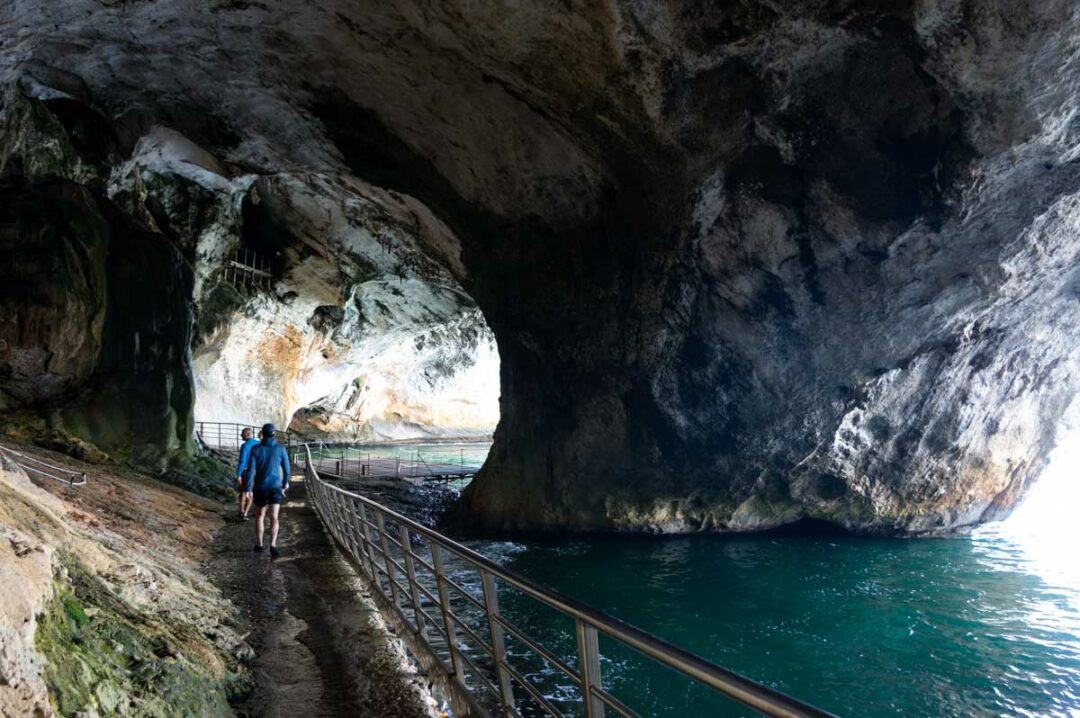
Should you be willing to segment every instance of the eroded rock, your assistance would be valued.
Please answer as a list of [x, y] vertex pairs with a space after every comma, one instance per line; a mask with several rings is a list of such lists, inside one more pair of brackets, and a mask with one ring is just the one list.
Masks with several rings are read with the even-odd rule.
[[119, 476], [102, 467], [75, 464], [60, 455], [25, 448], [41, 460], [91, 471], [90, 482], [73, 492], [56, 483], [63, 500], [34, 484], [2, 453], [0, 458], [0, 634], [0, 714], [14, 716], [136, 713], [167, 716], [230, 715], [229, 694], [243, 691], [249, 680], [239, 661], [250, 657], [250, 650], [238, 630], [233, 607], [199, 572], [210, 535], [222, 523], [209, 502], [130, 474]]
[[[248, 305], [257, 315], [244, 317], [234, 296], [209, 300], [199, 322], [196, 365], [231, 394], [246, 371], [263, 394], [287, 398], [241, 404], [263, 414], [309, 403], [334, 422], [363, 424], [344, 352], [366, 352], [360, 320], [412, 327], [402, 347], [445, 319], [459, 288], [467, 292], [499, 341], [502, 415], [490, 461], [464, 497], [469, 520], [494, 526], [750, 530], [810, 517], [869, 532], [924, 533], [959, 529], [1004, 515], [1038, 475], [1080, 377], [1072, 336], [1080, 325], [1074, 296], [1077, 159], [1076, 11], [1070, 2], [820, 2], [789, 4], [633, 1], [559, 8], [535, 4], [328, 2], [298, 10], [275, 5], [226, 3], [204, 18], [177, 0], [107, 6], [87, 1], [56, 6], [23, 0], [18, 18], [21, 39], [5, 66], [44, 99], [63, 91], [71, 138], [106, 116], [120, 148], [162, 125], [207, 151], [229, 177], [263, 175], [271, 202], [249, 212], [287, 218], [272, 245], [283, 252], [279, 294]], [[355, 242], [378, 235], [371, 214], [349, 229], [366, 202], [400, 226], [407, 206], [449, 231], [414, 231], [395, 245], [389, 265]], [[54, 143], [27, 167], [88, 186], [71, 168], [107, 163], [107, 152], [70, 160], [70, 143]], [[428, 258], [404, 271], [405, 302], [391, 303], [395, 268], [411, 255]], [[320, 306], [342, 307], [341, 322], [315, 311]]]

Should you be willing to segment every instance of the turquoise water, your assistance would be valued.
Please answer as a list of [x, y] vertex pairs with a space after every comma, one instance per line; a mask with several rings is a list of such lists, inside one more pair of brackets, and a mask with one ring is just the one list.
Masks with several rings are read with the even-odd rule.
[[[726, 667], [843, 716], [1080, 716], [1080, 530], [1075, 519], [1080, 502], [1080, 483], [1073, 481], [1080, 459], [1078, 450], [1046, 475], [1024, 507], [1007, 523], [980, 528], [973, 536], [937, 539], [893, 539], [832, 535], [702, 535], [662, 537], [616, 535], [505, 541], [473, 541], [470, 545], [500, 563]], [[611, 692], [645, 716], [741, 716], [753, 713], [601, 638], [603, 680]], [[504, 585], [499, 592], [503, 614], [569, 663], [577, 654], [571, 623]], [[564, 678], [509, 637], [512, 663], [569, 715], [580, 715], [575, 691]], [[475, 576], [461, 574], [459, 582], [479, 591]], [[480, 460], [487, 446], [471, 445]], [[407, 513], [416, 513], [416, 506], [400, 506]]]
[[[1080, 444], [1062, 447], [1026, 503], [1006, 522], [981, 528], [971, 536], [935, 539], [894, 539], [833, 535], [700, 535], [676, 537], [604, 536], [479, 544], [478, 548], [507, 566], [726, 667], [842, 716], [1080, 716], [1080, 528], [1075, 517], [1080, 506]], [[603, 677], [613, 693], [646, 716], [740, 716], [753, 714], [657, 665], [601, 640]], [[576, 656], [570, 624], [508, 587], [501, 591], [502, 610], [568, 660]], [[573, 698], [565, 680], [511, 642], [517, 660], [549, 697]], [[576, 715], [570, 699], [561, 704]]]
[[[399, 459], [403, 462], [412, 462], [421, 459], [430, 464], [444, 464], [472, 466], [479, 466], [483, 464], [491, 447], [491, 442], [463, 441], [459, 442], [428, 442], [358, 445], [344, 447], [350, 461], [355, 458], [362, 461], [368, 458], [377, 459]], [[326, 448], [326, 456], [333, 458], [340, 457], [343, 447], [336, 445]]]
[[[1022, 542], [995, 528], [969, 538], [919, 540], [871, 539], [846, 536], [784, 537], [780, 536], [647, 538], [610, 537], [477, 546], [507, 566], [725, 666], [843, 716], [1080, 716], [1080, 582], [1042, 571]], [[615, 695], [649, 716], [753, 715], [647, 661], [616, 651], [602, 664], [604, 679]], [[525, 597], [506, 589], [501, 599], [504, 612], [566, 658], [573, 656], [571, 626]], [[531, 676], [552, 697], [569, 693], [556, 675], [533, 662]]]

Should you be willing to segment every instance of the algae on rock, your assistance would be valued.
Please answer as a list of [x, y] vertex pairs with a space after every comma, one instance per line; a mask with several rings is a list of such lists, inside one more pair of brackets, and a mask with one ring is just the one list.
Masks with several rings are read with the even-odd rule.
[[238, 674], [230, 674], [224, 682], [209, 669], [215, 662], [189, 644], [185, 645], [182, 633], [150, 616], [133, 610], [73, 557], [67, 556], [56, 580], [54, 596], [38, 624], [36, 647], [46, 660], [43, 676], [56, 712], [63, 716], [75, 716], [94, 709], [103, 715], [155, 716], [184, 718], [188, 716], [231, 716], [227, 692], [245, 688]]

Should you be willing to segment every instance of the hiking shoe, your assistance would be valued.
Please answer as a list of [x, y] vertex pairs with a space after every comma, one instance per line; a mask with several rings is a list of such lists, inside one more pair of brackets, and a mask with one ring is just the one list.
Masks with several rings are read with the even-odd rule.
[[262, 552], [264, 546], [260, 545], [255, 545], [253, 548], [254, 552], [258, 553]]
[[250, 517], [246, 515], [241, 515], [240, 520], [244, 522], [250, 521]]
[[273, 557], [277, 557], [281, 554], [280, 553], [277, 547], [271, 545], [270, 550], [270, 555]]

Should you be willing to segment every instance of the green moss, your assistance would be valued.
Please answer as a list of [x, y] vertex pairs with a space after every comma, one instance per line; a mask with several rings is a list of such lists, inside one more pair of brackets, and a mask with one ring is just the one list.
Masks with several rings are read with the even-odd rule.
[[869, 499], [860, 496], [855, 498], [836, 502], [833, 506], [818, 509], [814, 512], [813, 517], [833, 523], [848, 528], [862, 524], [875, 515], [875, 511]]
[[175, 455], [166, 473], [161, 477], [164, 481], [206, 497], [223, 501], [235, 500], [235, 492], [232, 481], [233, 467], [210, 455], [199, 455], [191, 457], [183, 455]]
[[78, 600], [72, 595], [63, 596], [63, 606], [65, 614], [74, 624], [77, 629], [82, 629], [88, 622], [89, 618]]
[[110, 457], [93, 444], [75, 436], [62, 429], [54, 428], [60, 422], [54, 417], [47, 418], [43, 413], [32, 411], [16, 411], [0, 415], [0, 436], [28, 444], [32, 444], [67, 455], [79, 460], [91, 463], [106, 463], [110, 461]]
[[107, 586], [74, 560], [67, 559], [67, 580], [57, 579], [55, 597], [40, 620], [35, 638], [37, 648], [47, 660], [43, 674], [55, 711], [62, 716], [72, 716], [84, 711], [94, 710], [103, 715], [123, 714], [137, 716], [231, 716], [227, 697], [229, 686], [209, 675], [204, 666], [185, 657], [182, 639], [149, 617], [141, 614], [115, 596]]
[[25, 443], [33, 443], [35, 439], [48, 431], [45, 418], [38, 412], [22, 410], [20, 411], [9, 411], [0, 415], [0, 434], [7, 438]]

